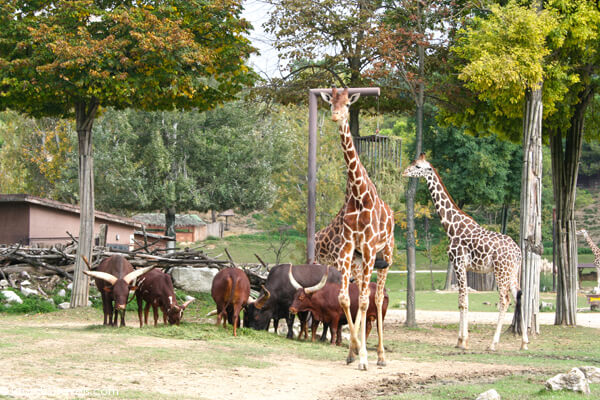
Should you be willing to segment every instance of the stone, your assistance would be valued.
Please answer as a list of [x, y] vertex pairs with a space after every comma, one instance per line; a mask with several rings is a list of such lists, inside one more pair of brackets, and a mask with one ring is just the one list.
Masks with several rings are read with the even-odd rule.
[[31, 278], [30, 274], [26, 271], [21, 271], [19, 275], [20, 278], [23, 279], [31, 279]]
[[3, 279], [1, 280], [0, 281], [0, 288], [3, 289], [8, 287], [9, 286], [9, 282], [7, 280]]
[[594, 287], [592, 290], [592, 294], [600, 294], [600, 287]]
[[72, 290], [73, 286], [73, 284], [74, 283], [70, 282], [67, 287], [68, 290]]
[[174, 286], [180, 289], [197, 292], [210, 293], [214, 276], [218, 273], [218, 269], [204, 267], [200, 268], [174, 267], [170, 271]]
[[69, 309], [70, 307], [70, 303], [68, 302], [64, 302], [57, 305], [59, 306], [56, 306], [60, 309]]
[[39, 293], [37, 290], [28, 288], [26, 287], [21, 287], [20, 292], [27, 296], [34, 295], [39, 295]]
[[600, 368], [592, 366], [582, 366], [584, 367], [579, 367], [579, 371], [580, 369], [584, 374], [589, 383], [599, 383], [600, 381]]
[[31, 282], [29, 280], [25, 280], [21, 282], [20, 285], [23, 286], [27, 286], [31, 285]]
[[573, 368], [569, 373], [563, 374], [559, 374], [547, 380], [545, 384], [546, 388], [553, 391], [562, 390], [569, 390], [583, 393], [584, 394], [589, 394], [590, 392], [589, 384], [584, 373], [579, 368]]
[[55, 303], [53, 299], [51, 298], [46, 299], [44, 300], [53, 305], [55, 304]]
[[491, 389], [487, 391], [480, 394], [476, 399], [477, 400], [501, 400], [501, 397], [498, 392], [494, 389]]
[[552, 310], [554, 309], [554, 305], [553, 303], [541, 301], [541, 303], [540, 308], [546, 310]]
[[1, 292], [5, 299], [8, 303], [17, 303], [22, 304], [23, 300], [14, 292], [9, 290], [5, 290]]
[[65, 289], [60, 289], [57, 294], [57, 295], [62, 297], [66, 296], [66, 292]]

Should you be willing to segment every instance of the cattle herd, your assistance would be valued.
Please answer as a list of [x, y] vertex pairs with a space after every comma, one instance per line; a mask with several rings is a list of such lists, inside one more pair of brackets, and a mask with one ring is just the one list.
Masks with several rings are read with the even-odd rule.
[[[238, 268], [226, 268], [218, 272], [212, 281], [211, 294], [217, 309], [208, 315], [217, 315], [217, 325], [232, 324], [234, 337], [241, 324], [240, 313], [244, 310], [243, 321], [244, 327], [268, 331], [272, 320], [275, 334], [281, 319], [286, 321], [288, 338], [292, 339], [294, 334], [293, 325], [296, 314], [300, 320], [300, 331], [298, 337], [307, 338], [309, 321], [311, 326], [311, 338], [314, 342], [319, 324], [323, 323], [323, 332], [319, 340], [325, 341], [329, 331], [332, 344], [341, 345], [341, 327], [348, 322], [338, 300], [341, 283], [341, 274], [336, 269], [317, 264], [306, 264], [300, 265], [283, 264], [272, 267], [258, 298], [254, 301], [250, 296], [250, 282], [244, 271]], [[154, 325], [158, 322], [158, 308], [162, 311], [164, 324], [179, 325], [184, 311], [192, 300], [178, 304], [170, 275], [151, 267], [134, 270], [131, 264], [122, 256], [114, 255], [103, 260], [96, 269], [83, 272], [95, 279], [95, 284], [102, 296], [104, 325], [117, 326], [117, 318], [121, 316], [120, 326], [125, 326], [125, 311], [130, 291], [135, 291], [140, 327], [148, 323], [149, 308], [153, 307]], [[371, 283], [369, 305], [367, 312], [366, 329], [367, 338], [377, 315], [374, 299], [376, 283]], [[356, 318], [359, 291], [356, 284], [350, 283], [351, 317]], [[387, 310], [389, 299], [386, 292], [383, 307], [383, 318]]]

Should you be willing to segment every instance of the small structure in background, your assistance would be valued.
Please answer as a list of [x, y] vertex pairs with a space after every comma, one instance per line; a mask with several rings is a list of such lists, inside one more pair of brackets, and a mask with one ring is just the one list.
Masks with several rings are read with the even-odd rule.
[[397, 137], [374, 134], [375, 135], [355, 137], [354, 142], [362, 163], [365, 167], [370, 177], [375, 178], [384, 170], [386, 164], [389, 164], [397, 170], [401, 167], [401, 139]]
[[[0, 244], [10, 244], [17, 243], [30, 246], [47, 247], [57, 244], [64, 244], [72, 240], [71, 234], [75, 238], [79, 237], [80, 217], [80, 210], [78, 206], [25, 194], [0, 194]], [[103, 225], [108, 225], [104, 234], [105, 245], [116, 250], [127, 251], [133, 248], [134, 231], [142, 229], [142, 224], [132, 219], [95, 210], [94, 236], [98, 236]]]
[[225, 225], [224, 230], [229, 230], [228, 222], [228, 218], [231, 217], [235, 216], [233, 209], [228, 209], [218, 214], [219, 217], [225, 217]]
[[[192, 214], [176, 214], [175, 222], [176, 242], [193, 242], [202, 241], [210, 236], [223, 238], [223, 228], [221, 222], [208, 224], [201, 219], [198, 215]], [[162, 235], [166, 229], [165, 213], [145, 213], [134, 215], [132, 218], [136, 221], [145, 225], [147, 233]]]

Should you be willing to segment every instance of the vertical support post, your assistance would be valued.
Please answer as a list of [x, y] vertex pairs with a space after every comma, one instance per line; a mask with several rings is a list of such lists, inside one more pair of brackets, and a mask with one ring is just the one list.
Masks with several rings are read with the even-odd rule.
[[308, 190], [307, 213], [307, 264], [314, 263], [315, 256], [314, 252], [315, 248], [315, 240], [316, 200], [316, 159], [317, 137], [317, 93], [309, 91], [309, 132], [308, 155]]

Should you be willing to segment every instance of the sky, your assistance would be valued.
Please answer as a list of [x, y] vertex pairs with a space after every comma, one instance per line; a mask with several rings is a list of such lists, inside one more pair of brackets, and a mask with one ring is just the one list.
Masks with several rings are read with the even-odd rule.
[[255, 55], [250, 58], [249, 65], [255, 69], [262, 77], [270, 77], [279, 76], [279, 62], [277, 54], [277, 50], [272, 47], [272, 39], [263, 29], [261, 25], [268, 20], [269, 10], [273, 7], [262, 0], [243, 0], [244, 10], [242, 16], [250, 22], [254, 28], [249, 37], [253, 46], [257, 48], [261, 54], [258, 56]]

